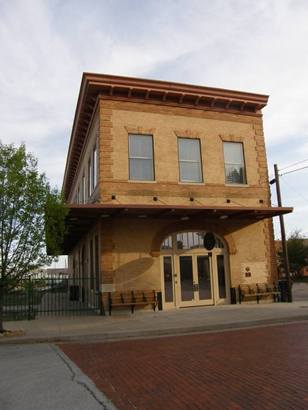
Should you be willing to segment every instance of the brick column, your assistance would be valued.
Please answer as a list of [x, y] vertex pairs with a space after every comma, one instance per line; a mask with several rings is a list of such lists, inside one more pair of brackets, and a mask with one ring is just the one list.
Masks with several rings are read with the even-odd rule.
[[[100, 99], [99, 116], [99, 137], [100, 141], [99, 148], [100, 153], [99, 160], [100, 169], [99, 178], [99, 183], [101, 188], [103, 187], [104, 181], [113, 181], [113, 145], [112, 114], [112, 110], [106, 107], [106, 102]], [[101, 202], [105, 199], [101, 197], [100, 201]], [[99, 191], [102, 192], [102, 189]]]

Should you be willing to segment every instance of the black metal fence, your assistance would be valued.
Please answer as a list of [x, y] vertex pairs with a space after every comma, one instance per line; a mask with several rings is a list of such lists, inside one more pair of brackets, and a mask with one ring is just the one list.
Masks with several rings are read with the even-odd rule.
[[28, 278], [23, 280], [13, 289], [2, 294], [2, 307], [4, 320], [31, 320], [43, 315], [91, 315], [104, 314], [102, 305], [101, 294], [94, 288], [93, 277], [82, 277], [78, 278], [66, 277], [45, 277], [41, 278]]

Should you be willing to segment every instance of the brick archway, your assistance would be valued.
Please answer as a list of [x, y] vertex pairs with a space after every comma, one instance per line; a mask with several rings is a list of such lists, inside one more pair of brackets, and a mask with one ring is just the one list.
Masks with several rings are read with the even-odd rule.
[[220, 224], [215, 222], [203, 220], [204, 221], [180, 221], [174, 222], [166, 226], [156, 233], [153, 238], [151, 246], [151, 255], [154, 257], [160, 256], [161, 253], [160, 248], [163, 240], [171, 234], [178, 232], [190, 230], [193, 231], [210, 231], [216, 234], [221, 237], [226, 242], [227, 248], [229, 254], [236, 254], [237, 251], [234, 239], [231, 233], [227, 233]]

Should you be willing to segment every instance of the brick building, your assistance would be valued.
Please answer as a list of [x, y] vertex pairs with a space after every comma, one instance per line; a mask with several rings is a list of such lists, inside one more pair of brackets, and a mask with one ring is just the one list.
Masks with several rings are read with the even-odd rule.
[[268, 97], [264, 95], [159, 81], [84, 73], [82, 80], [68, 153], [63, 186], [64, 194], [70, 210], [67, 218], [68, 230], [64, 245], [69, 257], [69, 271], [82, 282], [82, 275], [92, 275], [91, 288], [104, 293], [115, 290], [154, 289], [162, 294], [163, 308], [230, 303], [230, 288], [242, 283], [273, 282], [277, 277], [271, 217], [292, 211], [292, 208], [275, 208], [271, 206], [261, 109], [266, 106]]

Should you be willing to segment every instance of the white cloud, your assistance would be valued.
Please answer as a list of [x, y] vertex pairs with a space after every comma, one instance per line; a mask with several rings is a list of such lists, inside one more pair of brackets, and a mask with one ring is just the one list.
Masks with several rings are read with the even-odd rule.
[[[90, 5], [83, 1], [64, 1], [15, 0], [0, 3], [0, 138], [6, 142], [26, 142], [28, 148], [38, 157], [41, 169], [45, 171], [53, 183], [61, 186], [65, 163], [65, 159], [82, 72], [89, 71], [155, 78], [266, 93], [270, 94], [269, 106], [264, 110], [264, 121], [270, 168], [273, 162], [283, 165], [308, 157], [308, 117], [304, 109], [308, 104], [308, 86], [307, 82], [308, 62], [308, 3], [304, 1], [278, 0], [253, 2], [244, 0], [206, 2], [202, 0], [185, 1], [151, 0], [144, 2], [138, 0], [104, 1], [92, 0]], [[303, 173], [291, 182], [296, 190], [307, 189], [307, 183]], [[286, 189], [286, 202], [296, 201], [294, 193]], [[302, 210], [303, 215], [308, 215], [307, 210]], [[294, 224], [298, 223], [298, 219], [294, 218]]]

